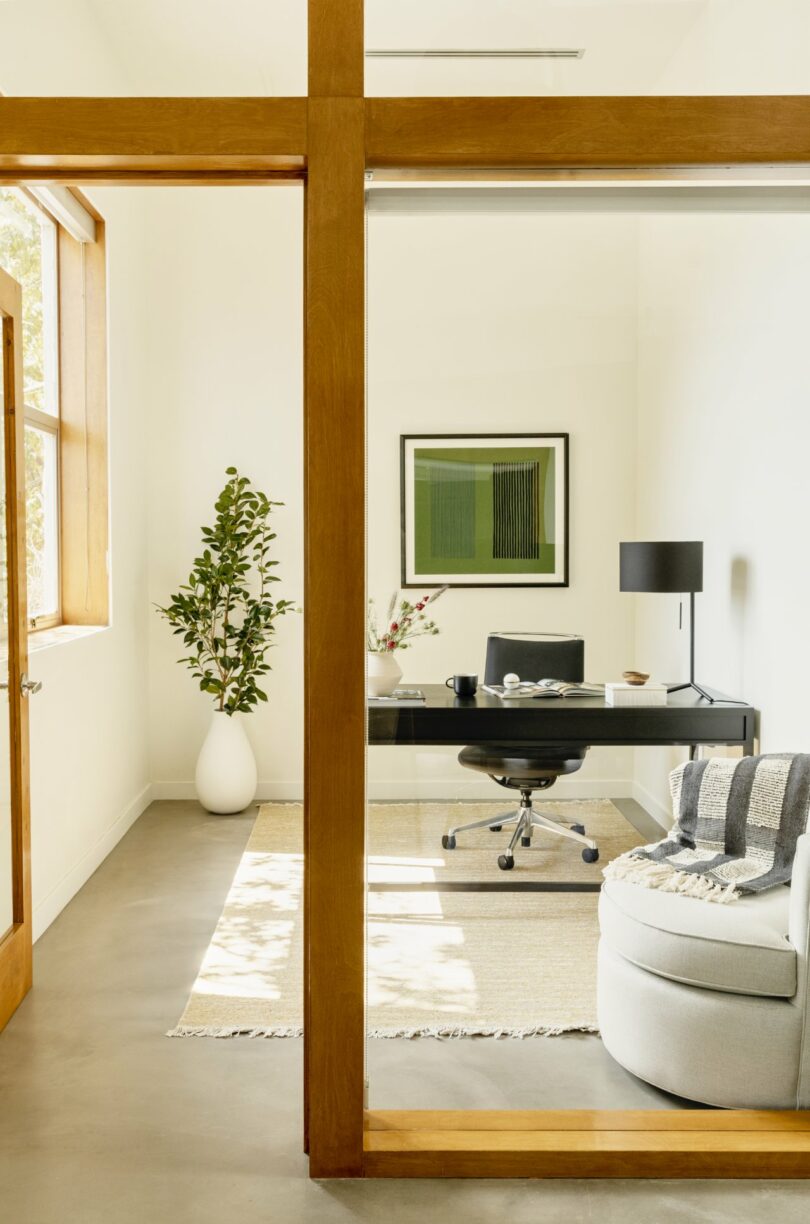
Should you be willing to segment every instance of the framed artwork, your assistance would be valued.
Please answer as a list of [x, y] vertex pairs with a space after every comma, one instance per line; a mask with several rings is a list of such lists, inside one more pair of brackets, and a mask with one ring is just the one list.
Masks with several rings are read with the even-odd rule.
[[401, 439], [401, 530], [403, 587], [432, 586], [568, 586], [568, 434], [402, 435]]

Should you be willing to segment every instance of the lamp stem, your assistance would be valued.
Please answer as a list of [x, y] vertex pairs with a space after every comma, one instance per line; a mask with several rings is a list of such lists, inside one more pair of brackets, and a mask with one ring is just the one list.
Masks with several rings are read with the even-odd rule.
[[690, 594], [690, 684], [695, 685], [695, 594], [693, 590]]

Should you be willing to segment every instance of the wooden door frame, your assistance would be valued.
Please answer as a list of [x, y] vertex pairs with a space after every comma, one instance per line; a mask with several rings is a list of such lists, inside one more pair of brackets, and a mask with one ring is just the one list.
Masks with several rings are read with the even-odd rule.
[[[305, 181], [305, 375], [305, 1142], [312, 1176], [806, 1177], [810, 1175], [810, 1114], [799, 1111], [416, 1111], [364, 1111], [365, 785], [365, 492], [363, 169], [469, 178], [613, 170], [627, 178], [678, 166], [680, 174], [732, 167], [778, 168], [810, 164], [810, 97], [364, 98], [363, 93], [363, 0], [309, 0], [309, 78], [307, 98], [0, 99], [0, 182], [55, 178], [71, 182], [200, 184]], [[340, 691], [340, 722], [323, 694]]]
[[28, 702], [22, 695], [22, 680], [27, 668], [25, 483], [19, 474], [24, 472], [24, 445], [22, 331], [22, 298], [20, 286], [0, 269], [0, 359], [6, 396], [0, 426], [3, 430], [7, 568], [8, 635], [7, 647], [8, 661], [4, 676], [8, 684], [9, 736], [9, 775], [12, 851], [12, 927], [6, 932], [0, 932], [0, 1027], [1, 1031], [30, 989], [32, 980], [32, 908], [30, 838], [29, 738]]

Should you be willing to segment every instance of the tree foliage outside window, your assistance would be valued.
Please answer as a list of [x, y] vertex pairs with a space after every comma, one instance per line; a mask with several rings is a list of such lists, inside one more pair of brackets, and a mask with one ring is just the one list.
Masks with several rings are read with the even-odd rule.
[[[25, 407], [56, 416], [57, 411], [47, 357], [47, 335], [54, 322], [56, 302], [49, 299], [44, 254], [44, 241], [53, 241], [53, 224], [18, 192], [12, 189], [0, 189], [0, 267], [21, 285], [23, 322], [22, 352]], [[28, 607], [31, 617], [56, 612], [58, 604], [58, 580], [54, 562], [58, 542], [54, 535], [58, 532], [56, 474], [56, 448], [47, 431], [28, 422], [25, 429], [25, 463]], [[0, 503], [3, 520], [3, 566], [5, 570], [5, 488]], [[4, 589], [3, 596], [3, 622], [6, 614]]]

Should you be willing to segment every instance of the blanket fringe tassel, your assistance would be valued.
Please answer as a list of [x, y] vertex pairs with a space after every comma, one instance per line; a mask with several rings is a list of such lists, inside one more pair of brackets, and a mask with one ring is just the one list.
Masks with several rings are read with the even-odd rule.
[[646, 888], [675, 893], [708, 901], [724, 904], [739, 898], [741, 894], [734, 884], [723, 885], [704, 875], [678, 870], [668, 864], [635, 857], [631, 852], [615, 859], [604, 868], [603, 875], [605, 879], [619, 880], [637, 884]]

